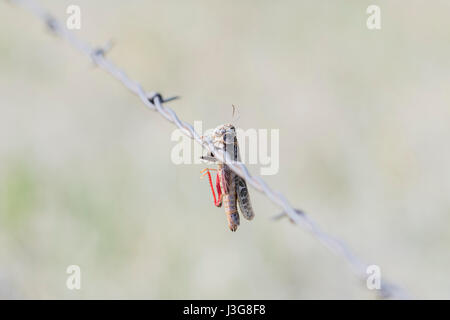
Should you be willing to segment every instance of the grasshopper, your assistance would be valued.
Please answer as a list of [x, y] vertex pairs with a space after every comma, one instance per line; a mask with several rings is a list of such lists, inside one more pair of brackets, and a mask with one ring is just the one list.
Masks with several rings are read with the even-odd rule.
[[[217, 169], [207, 168], [201, 171], [202, 176], [208, 175], [210, 185], [214, 200], [214, 206], [221, 207], [223, 203], [228, 223], [229, 229], [234, 232], [238, 228], [240, 221], [237, 205], [239, 202], [239, 207], [242, 215], [248, 220], [254, 219], [254, 214], [249, 197], [247, 185], [244, 179], [233, 172], [226, 164], [221, 162], [211, 152], [206, 156], [202, 156], [201, 158], [211, 163], [217, 163]], [[222, 150], [224, 154], [228, 154], [233, 161], [240, 161], [239, 149], [235, 127], [231, 124], [226, 124], [216, 127], [213, 132], [209, 137], [216, 148]], [[210, 171], [217, 171], [216, 182], [216, 186], [218, 198], [216, 198]]]

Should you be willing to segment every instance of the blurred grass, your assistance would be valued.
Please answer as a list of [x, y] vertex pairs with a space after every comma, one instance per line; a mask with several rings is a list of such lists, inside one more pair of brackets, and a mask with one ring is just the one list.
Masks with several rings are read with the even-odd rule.
[[23, 159], [18, 159], [20, 160], [10, 163], [11, 167], [7, 169], [7, 173], [2, 185], [1, 194], [1, 202], [3, 205], [2, 212], [5, 212], [1, 217], [1, 224], [12, 231], [14, 231], [27, 221], [30, 216], [32, 210], [37, 204], [37, 183], [30, 168], [25, 164], [23, 163]]
[[[280, 173], [264, 179], [314, 218], [328, 232], [343, 239], [368, 262], [381, 265], [383, 275], [402, 284], [419, 298], [446, 298], [450, 297], [449, 250], [450, 135], [449, 116], [449, 26], [447, 1], [377, 1], [382, 9], [382, 31], [370, 33], [365, 27], [367, 1], [287, 1], [282, 3], [239, 1], [193, 1], [185, 4], [178, 1], [43, 1], [59, 18], [64, 18], [67, 4], [79, 4], [82, 9], [82, 29], [76, 34], [99, 45], [112, 37], [117, 44], [108, 56], [148, 89], [182, 96], [182, 100], [170, 104], [186, 121], [203, 120], [206, 129], [231, 120], [230, 104], [239, 105], [241, 116], [237, 125], [243, 128], [280, 128]], [[174, 166], [170, 160], [172, 125], [142, 107], [137, 99], [64, 43], [50, 34], [28, 12], [0, 2], [0, 248], [0, 298], [287, 298], [367, 298], [373, 295], [357, 282], [343, 261], [335, 257], [303, 231], [285, 221], [273, 222], [267, 218], [279, 212], [262, 195], [250, 190], [257, 218], [249, 224], [245, 220], [236, 234], [227, 231], [224, 213], [212, 205], [207, 182], [198, 179], [201, 165]], [[82, 271], [82, 291], [68, 291], [65, 286], [67, 265], [79, 264]]]

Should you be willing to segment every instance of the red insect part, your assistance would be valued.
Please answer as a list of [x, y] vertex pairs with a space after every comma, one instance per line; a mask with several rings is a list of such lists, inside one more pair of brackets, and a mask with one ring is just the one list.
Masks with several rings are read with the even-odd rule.
[[218, 196], [218, 200], [216, 197], [215, 192], [213, 185], [212, 178], [210, 172], [211, 169], [208, 168], [203, 171], [207, 171], [203, 174], [207, 174], [208, 176], [209, 181], [214, 201], [215, 206], [220, 207], [222, 204], [222, 191], [220, 185], [220, 180], [219, 173], [217, 173], [216, 178], [216, 187]]

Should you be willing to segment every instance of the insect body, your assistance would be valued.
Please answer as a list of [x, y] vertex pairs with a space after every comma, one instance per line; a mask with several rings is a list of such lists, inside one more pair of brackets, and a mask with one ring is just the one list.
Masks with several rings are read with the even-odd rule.
[[[254, 219], [254, 213], [251, 205], [247, 186], [245, 180], [236, 174], [229, 168], [227, 164], [221, 162], [211, 153], [207, 156], [202, 157], [202, 159], [217, 163], [216, 190], [217, 188], [218, 198], [216, 198], [210, 172], [210, 170], [216, 170], [207, 168], [201, 171], [208, 175], [212, 191], [215, 205], [220, 208], [223, 204], [227, 218], [229, 227], [231, 231], [236, 231], [240, 223], [239, 213], [237, 207], [239, 202], [239, 207], [242, 214], [248, 221]], [[223, 151], [224, 154], [228, 154], [233, 161], [240, 161], [239, 150], [235, 128], [232, 124], [226, 124], [218, 127], [214, 130], [210, 137], [215, 147]]]

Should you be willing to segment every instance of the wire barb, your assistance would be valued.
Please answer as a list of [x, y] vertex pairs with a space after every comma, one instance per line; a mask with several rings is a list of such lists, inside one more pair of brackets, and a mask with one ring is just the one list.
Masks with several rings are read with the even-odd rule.
[[103, 56], [111, 50], [114, 45], [114, 42], [111, 40], [109, 40], [104, 46], [98, 47], [95, 49], [93, 49], [92, 56], [93, 54], [92, 58], [94, 61], [95, 63], [95, 57], [98, 56]]
[[164, 100], [163, 96], [159, 93], [155, 92], [152, 92], [147, 94], [148, 100], [151, 104], [155, 105], [155, 99], [158, 98], [161, 103], [165, 103], [181, 98], [178, 96], [174, 96], [169, 98], [165, 98]]
[[[313, 221], [303, 212], [294, 208], [282, 194], [271, 189], [261, 177], [251, 175], [243, 163], [232, 160], [229, 155], [216, 148], [208, 137], [202, 137], [195, 131], [192, 125], [179, 119], [176, 113], [170, 108], [163, 105], [168, 102], [180, 98], [177, 96], [164, 99], [160, 93], [154, 92], [146, 93], [140, 84], [131, 79], [125, 72], [121, 70], [106, 58], [105, 54], [108, 48], [94, 48], [81, 40], [68, 30], [34, 0], [7, 0], [8, 2], [20, 4], [29, 10], [46, 24], [52, 32], [66, 40], [76, 49], [87, 56], [102, 69], [121, 82], [129, 90], [139, 97], [145, 106], [154, 111], [158, 112], [167, 120], [175, 124], [187, 136], [193, 139], [203, 147], [214, 154], [217, 160], [227, 164], [231, 170], [243, 178], [255, 189], [263, 193], [275, 204], [283, 209], [283, 213], [278, 215], [273, 219], [279, 219], [286, 216], [294, 223], [307, 230], [333, 253], [344, 258], [350, 265], [354, 273], [365, 285], [367, 265], [356, 257], [343, 242], [321, 231]], [[408, 299], [409, 295], [402, 289], [394, 284], [383, 280], [381, 290], [377, 290], [380, 297], [385, 298]]]

